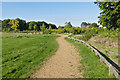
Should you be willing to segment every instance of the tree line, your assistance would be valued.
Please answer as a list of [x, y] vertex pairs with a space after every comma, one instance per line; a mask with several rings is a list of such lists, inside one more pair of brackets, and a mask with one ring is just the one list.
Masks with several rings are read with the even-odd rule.
[[[43, 21], [39, 22], [41, 21], [36, 22], [34, 21], [26, 22], [26, 21], [19, 18], [14, 19], [17, 20], [19, 22], [18, 25], [17, 30], [19, 31], [28, 30], [32, 31], [33, 30], [37, 31], [41, 31], [41, 28], [44, 23], [45, 27], [45, 28], [49, 28], [51, 26], [52, 29], [57, 29], [56, 25], [54, 24], [49, 24]], [[4, 19], [6, 20], [2, 20], [2, 31], [4, 32], [5, 31], [9, 32], [13, 30], [11, 27], [13, 25], [9, 24], [9, 23], [11, 19]]]

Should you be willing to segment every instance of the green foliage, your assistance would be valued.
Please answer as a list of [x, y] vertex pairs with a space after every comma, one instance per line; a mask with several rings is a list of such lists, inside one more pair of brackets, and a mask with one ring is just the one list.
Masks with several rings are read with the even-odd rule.
[[91, 27], [98, 27], [97, 23], [93, 23], [92, 22]]
[[75, 30], [75, 34], [80, 34], [81, 32], [81, 28], [80, 27], [76, 27]]
[[51, 34], [52, 32], [48, 29], [47, 28], [44, 32], [44, 34]]
[[19, 20], [19, 26], [16, 28], [19, 29], [21, 31], [26, 30], [27, 29], [26, 22], [27, 21], [17, 18], [16, 19], [18, 22]]
[[94, 36], [99, 32], [95, 29], [97, 28], [87, 28], [89, 29], [85, 28], [82, 28], [81, 30], [81, 34], [79, 36], [75, 36], [75, 38], [77, 38], [81, 40], [87, 41], [92, 37]]
[[102, 11], [101, 12], [99, 18], [98, 16], [99, 20], [99, 23], [102, 23], [102, 25], [107, 27], [109, 29], [114, 28], [115, 29], [119, 27], [120, 27], [119, 22], [120, 22], [119, 18], [120, 20], [120, 1], [118, 2], [101, 2], [99, 1], [94, 3], [97, 4]]
[[49, 30], [53, 29], [52, 28], [50, 24], [49, 26]]
[[2, 31], [4, 32], [6, 32], [4, 31], [9, 32], [11, 28], [11, 24], [9, 24], [10, 19], [6, 19], [2, 21]]
[[52, 33], [52, 29], [51, 25], [49, 25], [49, 29], [45, 29], [44, 34], [51, 34]]
[[67, 29], [63, 28], [64, 29], [60, 28], [55, 30], [56, 32], [57, 33], [62, 34], [60, 33], [65, 33], [67, 31], [65, 30]]
[[15, 30], [14, 31], [14, 39], [15, 37], [15, 33], [17, 30], [18, 25], [19, 27], [19, 21], [17, 20], [11, 19], [13, 20], [10, 20], [9, 24], [13, 25], [11, 27], [11, 29]]
[[43, 23], [41, 27], [40, 28], [43, 33], [44, 33], [45, 27], [46, 27], [44, 23]]
[[55, 39], [58, 36], [54, 35], [45, 34], [43, 35], [28, 35], [24, 33], [16, 33], [16, 37], [17, 36], [14, 40], [12, 37], [13, 34], [11, 33], [7, 34], [9, 33], [3, 33], [2, 36], [2, 71], [3, 69], [2, 76], [4, 78], [29, 78], [29, 77], [32, 73], [36, 71], [36, 69], [40, 69], [39, 68], [43, 63], [43, 61], [47, 60], [48, 57], [53, 55], [56, 50], [57, 50], [58, 46], [58, 45]]
[[81, 27], [86, 27], [88, 24], [86, 22], [82, 22], [81, 25]]
[[72, 28], [68, 28], [68, 33], [72, 33], [75, 34], [75, 28], [73, 26]]
[[[45, 28], [49, 28], [50, 25], [52, 29], [57, 29], [57, 28], [55, 24], [49, 24], [43, 21], [42, 22], [38, 21], [39, 22], [31, 21], [26, 23], [26, 21], [18, 18], [14, 19], [20, 22], [18, 23], [19, 27], [18, 25], [17, 30], [21, 32], [21, 31], [25, 30], [29, 30], [32, 31], [33, 30], [40, 31], [40, 28], [44, 22]], [[10, 27], [13, 25], [9, 24], [10, 19], [4, 19], [6, 20], [2, 20], [2, 31], [5, 32], [11, 32], [13, 29]], [[36, 27], [35, 28], [35, 26], [36, 26]]]
[[34, 25], [34, 29], [35, 31], [39, 31], [38, 26], [36, 25]]
[[119, 33], [120, 35], [119, 28], [115, 29], [113, 28], [110, 30], [106, 28], [105, 29], [101, 28], [94, 27], [90, 28], [77, 28], [76, 32], [81, 35], [77, 36], [73, 36], [76, 38], [87, 41], [92, 37], [98, 35], [100, 35], [100, 37], [115, 38], [117, 39], [119, 37], [120, 40], [119, 34], [118, 36]]
[[63, 26], [59, 26], [58, 29], [63, 29], [64, 27]]
[[66, 22], [65, 25], [66, 23], [65, 28], [72, 28], [72, 26], [70, 22]]
[[29, 28], [28, 29], [30, 30], [34, 30], [34, 24], [33, 23], [29, 23]]
[[[97, 23], [90, 23], [82, 22], [81, 25], [82, 28], [86, 27], [86, 28], [91, 27], [91, 28], [94, 27], [98, 27]], [[87, 26], [88, 26], [89, 27], [87, 27]]]
[[23, 30], [22, 32], [25, 33], [29, 33], [31, 31], [27, 30]]
[[51, 34], [52, 33], [51, 29], [45, 29], [44, 34]]
[[120, 19], [118, 19], [117, 21], [117, 25], [119, 26], [120, 29]]
[[104, 31], [100, 33], [101, 38], [102, 37], [113, 38], [119, 38], [120, 40], [119, 36], [120, 32], [119, 33], [120, 29], [118, 28], [116, 29], [112, 28], [111, 30], [105, 29], [104, 30]]
[[56, 25], [54, 24], [49, 24], [47, 25], [51, 26], [52, 29], [57, 29]]

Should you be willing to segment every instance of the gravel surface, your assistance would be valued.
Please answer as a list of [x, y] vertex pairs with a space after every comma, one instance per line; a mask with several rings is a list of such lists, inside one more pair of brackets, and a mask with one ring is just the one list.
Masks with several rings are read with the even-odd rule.
[[83, 74], [79, 72], [78, 67], [80, 66], [80, 62], [81, 56], [80, 58], [79, 54], [75, 48], [75, 46], [65, 40], [64, 37], [68, 36], [66, 35], [61, 35], [61, 37], [59, 37], [55, 40], [58, 42], [59, 46], [58, 50], [56, 51], [55, 56], [54, 54], [51, 58], [50, 56], [50, 59], [43, 64], [43, 66], [32, 75], [31, 74], [31, 78], [83, 78], [82, 75]]

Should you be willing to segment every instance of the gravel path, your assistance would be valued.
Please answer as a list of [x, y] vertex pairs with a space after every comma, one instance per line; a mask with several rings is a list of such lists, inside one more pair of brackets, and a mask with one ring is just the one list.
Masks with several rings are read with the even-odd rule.
[[59, 37], [55, 40], [58, 42], [59, 46], [58, 50], [56, 51], [55, 55], [54, 55], [47, 61], [43, 65], [40, 69], [41, 70], [37, 70], [31, 77], [32, 78], [82, 78], [82, 72], [81, 74], [78, 70], [79, 65], [80, 67], [80, 58], [79, 54], [76, 50], [74, 46], [75, 45], [73, 45], [65, 40], [64, 41], [64, 37], [68, 36], [66, 35], [61, 35], [61, 37]]

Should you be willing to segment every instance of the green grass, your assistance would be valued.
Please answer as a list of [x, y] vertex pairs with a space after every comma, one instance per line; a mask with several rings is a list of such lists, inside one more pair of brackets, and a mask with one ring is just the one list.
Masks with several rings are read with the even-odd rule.
[[3, 70], [2, 74], [3, 78], [28, 78], [35, 70], [40, 68], [40, 66], [44, 63], [42, 62], [48, 59], [48, 58], [54, 54], [58, 47], [58, 45], [55, 39], [55, 38], [59, 36], [46, 34], [42, 35], [30, 35], [23, 33], [25, 34], [21, 33], [16, 33], [16, 37], [14, 40], [13, 35], [12, 33], [3, 33], [2, 38], [2, 70]]
[[103, 53], [108, 57], [114, 60], [115, 63], [119, 65], [120, 63], [119, 58], [120, 60], [120, 56], [115, 54], [110, 54], [109, 52], [109, 56], [107, 51], [106, 53], [106, 50], [111, 52], [118, 53], [118, 50], [119, 48], [111, 46], [107, 46], [100, 44], [99, 44], [92, 42], [89, 41], [88, 43], [92, 45], [93, 46], [94, 46], [100, 50], [101, 52], [102, 50], [102, 54]]
[[89, 41], [88, 43], [94, 46], [96, 46], [96, 47], [101, 49], [102, 50], [103, 48], [103, 52], [104, 54], [107, 49], [108, 51], [118, 53], [118, 47], [108, 46], [100, 44], [94, 43], [96, 42], [91, 42]]
[[79, 54], [82, 58], [82, 60], [80, 62], [81, 66], [79, 66], [79, 71], [83, 73], [83, 77], [88, 78], [116, 78], [113, 76], [109, 76], [109, 70], [107, 66], [106, 67], [104, 63], [100, 63], [100, 60], [98, 56], [96, 56], [94, 52], [91, 52], [91, 51], [88, 47], [81, 43], [76, 41], [70, 40], [72, 39], [65, 38], [66, 40], [74, 44], [75, 46], [78, 50], [80, 54]]

